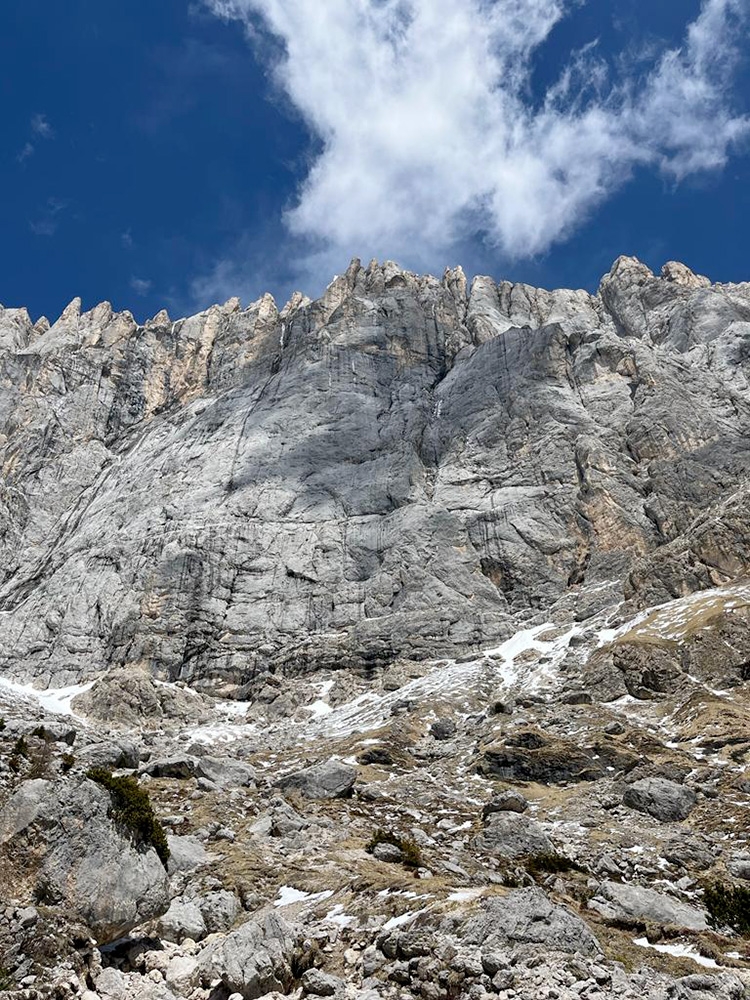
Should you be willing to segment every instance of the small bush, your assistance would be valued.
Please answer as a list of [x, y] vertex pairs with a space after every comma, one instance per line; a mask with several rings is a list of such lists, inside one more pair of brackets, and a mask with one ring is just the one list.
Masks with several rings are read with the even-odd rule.
[[17, 757], [28, 757], [29, 751], [28, 745], [24, 736], [20, 736], [15, 743], [12, 752], [12, 756]]
[[533, 876], [550, 873], [557, 874], [572, 871], [582, 871], [581, 866], [576, 862], [558, 853], [540, 853], [527, 858], [525, 865], [527, 871]]
[[0, 717], [0, 732], [4, 731], [6, 727], [6, 721], [4, 717]]
[[39, 725], [33, 729], [31, 735], [39, 739], [46, 740], [47, 736], [47, 731], [43, 725]]
[[128, 832], [135, 844], [144, 844], [153, 846], [165, 868], [170, 854], [164, 829], [153, 811], [147, 791], [139, 785], [135, 779], [129, 776], [114, 776], [107, 768], [95, 767], [86, 772], [88, 777], [102, 786], [109, 792], [112, 803], [112, 815]]
[[402, 853], [402, 862], [406, 867], [417, 868], [422, 866], [421, 850], [414, 840], [400, 836], [394, 832], [377, 829], [365, 848], [368, 853], [372, 853], [375, 847], [381, 843], [388, 843], [397, 847]]
[[750, 888], [728, 885], [718, 882], [705, 888], [704, 897], [704, 902], [709, 915], [711, 925], [716, 929], [727, 925], [744, 936], [750, 936]]
[[64, 774], [68, 773], [75, 764], [75, 757], [71, 754], [66, 752], [61, 755], [60, 764], [61, 772]]

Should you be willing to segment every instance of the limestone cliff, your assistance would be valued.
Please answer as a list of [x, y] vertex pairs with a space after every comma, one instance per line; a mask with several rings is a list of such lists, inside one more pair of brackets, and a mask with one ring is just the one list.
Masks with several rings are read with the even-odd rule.
[[680, 264], [668, 263], [659, 277], [633, 258], [619, 258], [594, 296], [582, 291], [546, 291], [478, 276], [469, 287], [460, 268], [439, 279], [407, 273], [393, 264], [351, 265], [315, 303], [297, 295], [280, 312], [269, 295], [243, 309], [237, 299], [174, 323], [164, 311], [143, 325], [103, 304], [84, 314], [76, 299], [55, 323], [32, 322], [24, 310], [0, 309], [0, 671], [65, 684], [122, 664], [139, 664], [168, 679], [244, 684], [266, 668], [293, 673], [346, 664], [363, 670], [402, 654], [417, 658], [476, 646], [506, 632], [510, 617], [563, 600], [578, 602], [580, 615], [621, 595], [647, 604], [745, 575], [750, 565], [746, 498], [750, 467], [750, 285], [712, 285]]

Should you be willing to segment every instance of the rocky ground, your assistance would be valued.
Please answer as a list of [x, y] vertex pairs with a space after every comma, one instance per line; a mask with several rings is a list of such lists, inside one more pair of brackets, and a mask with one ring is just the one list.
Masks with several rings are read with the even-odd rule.
[[[450, 660], [398, 660], [367, 675], [342, 669], [294, 679], [262, 675], [242, 701], [223, 701], [132, 671], [114, 671], [76, 688], [39, 690], [7, 680], [0, 685], [0, 878], [4, 899], [0, 913], [1, 985], [10, 997], [97, 1000], [245, 1000], [268, 995], [397, 999], [630, 998], [740, 999], [750, 988], [750, 775], [750, 584], [736, 583], [639, 611], [632, 602], [586, 617], [561, 602], [543, 615], [530, 614], [491, 649]], [[137, 779], [167, 834], [166, 871], [150, 833], [125, 821], [110, 790], [89, 776], [96, 767]], [[715, 884], [741, 892], [734, 912], [717, 910]]]

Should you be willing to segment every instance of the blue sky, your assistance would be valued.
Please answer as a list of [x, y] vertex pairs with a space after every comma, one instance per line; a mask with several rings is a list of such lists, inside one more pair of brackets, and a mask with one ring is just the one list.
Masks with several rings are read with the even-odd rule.
[[143, 319], [165, 306], [176, 316], [237, 294], [247, 301], [270, 289], [282, 303], [295, 287], [313, 296], [354, 256], [393, 258], [409, 268], [439, 272], [448, 265], [548, 286], [594, 287], [619, 253], [635, 254], [655, 269], [675, 258], [718, 281], [749, 280], [747, 235], [750, 231], [750, 77], [749, 0], [621, 0], [616, 6], [593, 0], [132, 0], [8, 0], [0, 6], [0, 84], [3, 144], [0, 157], [0, 302], [54, 318], [75, 294], [89, 307], [105, 299]]

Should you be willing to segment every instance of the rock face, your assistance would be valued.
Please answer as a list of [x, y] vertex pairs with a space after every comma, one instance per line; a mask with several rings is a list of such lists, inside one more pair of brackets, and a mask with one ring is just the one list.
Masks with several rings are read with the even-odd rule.
[[750, 286], [712, 284], [671, 263], [658, 278], [636, 259], [620, 258], [594, 295], [579, 291], [548, 292], [479, 277], [468, 287], [460, 268], [439, 279], [408, 274], [392, 264], [352, 265], [315, 303], [297, 296], [280, 312], [269, 296], [242, 310], [236, 300], [175, 323], [163, 312], [143, 326], [103, 304], [82, 315], [77, 299], [54, 324], [32, 324], [24, 310], [0, 311], [0, 567], [0, 667], [5, 673], [63, 685], [127, 663], [164, 679], [245, 684], [267, 669], [290, 673], [344, 665], [365, 669], [404, 654], [413, 658], [487, 642], [519, 610], [549, 606], [574, 587], [625, 579], [628, 597], [647, 605], [740, 576], [750, 568], [746, 474], [750, 469]]
[[43, 779], [25, 780], [0, 811], [0, 858], [4, 870], [12, 872], [10, 884], [27, 884], [29, 897], [59, 904], [91, 929], [99, 943], [106, 943], [124, 934], [136, 925], [164, 913], [169, 906], [168, 878], [154, 848], [135, 847], [109, 816], [110, 802], [108, 792], [86, 778], [58, 783]]

